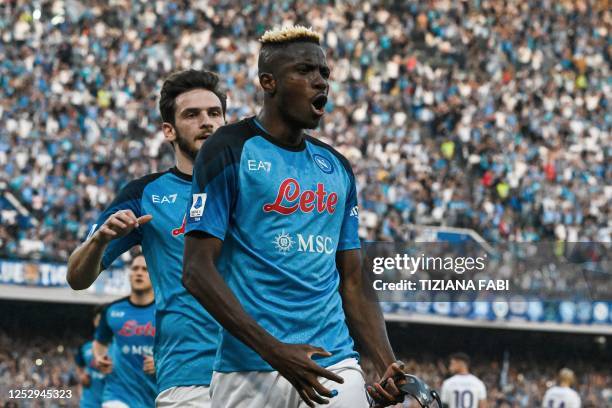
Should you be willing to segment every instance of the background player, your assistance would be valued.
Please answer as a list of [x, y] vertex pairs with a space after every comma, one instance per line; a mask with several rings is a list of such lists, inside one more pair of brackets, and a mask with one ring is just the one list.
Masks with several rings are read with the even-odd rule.
[[[75, 356], [78, 375], [82, 386], [81, 391], [81, 398], [79, 403], [79, 407], [84, 408], [98, 408], [101, 406], [105, 382], [105, 375], [98, 370], [95, 366], [95, 362], [93, 350], [93, 341], [88, 341], [79, 348]], [[94, 310], [93, 325], [95, 330], [98, 326], [100, 321], [102, 308], [97, 306]]]
[[181, 274], [184, 239], [184, 211], [190, 196], [193, 161], [204, 141], [225, 122], [226, 96], [220, 89], [218, 76], [211, 72], [188, 70], [175, 73], [168, 77], [162, 86], [160, 102], [160, 112], [164, 122], [162, 127], [166, 140], [172, 144], [175, 152], [176, 166], [168, 171], [149, 175], [129, 183], [101, 216], [90, 238], [74, 252], [69, 261], [68, 280], [74, 289], [82, 289], [91, 285], [101, 270], [109, 265], [121, 254], [140, 243], [150, 269], [151, 279], [156, 292], [157, 334], [155, 353], [157, 369], [158, 393], [157, 405], [162, 407], [183, 406], [190, 403], [202, 407], [209, 403], [209, 390], [213, 361], [216, 350], [218, 326], [210, 316], [185, 289], [181, 284]]
[[470, 359], [468, 355], [464, 353], [454, 353], [450, 357], [449, 371], [454, 375], [443, 382], [441, 390], [441, 400], [445, 407], [450, 408], [487, 408], [486, 397], [486, 388], [483, 382], [469, 372]]
[[[349, 330], [373, 363], [379, 375], [385, 378], [400, 372], [389, 343], [379, 305], [362, 280], [355, 181], [349, 162], [331, 147], [303, 133], [303, 129], [315, 128], [323, 115], [328, 93], [329, 68], [317, 34], [301, 26], [264, 34], [259, 59], [259, 78], [265, 94], [263, 108], [258, 116], [221, 128], [202, 149], [195, 162], [192, 205], [188, 209], [187, 236], [185, 244], [184, 284], [223, 326], [212, 384], [213, 405], [220, 407], [282, 407], [300, 405], [300, 396], [309, 406], [329, 400], [330, 406], [355, 408], [367, 406], [363, 377]], [[371, 393], [382, 403], [394, 403], [399, 392], [390, 379], [387, 393], [378, 383]]]
[[581, 399], [577, 392], [570, 387], [575, 383], [575, 376], [573, 371], [567, 368], [564, 368], [559, 371], [558, 378], [558, 385], [552, 387], [547, 390], [544, 396], [543, 403], [543, 408], [581, 408]]
[[103, 408], [146, 407], [154, 406], [156, 391], [153, 351], [155, 332], [155, 314], [154, 295], [147, 269], [147, 265], [143, 256], [139, 255], [134, 258], [130, 266], [130, 280], [131, 292], [129, 296], [111, 303], [105, 308], [95, 334], [93, 345], [95, 363], [99, 370], [107, 375], [103, 396]]

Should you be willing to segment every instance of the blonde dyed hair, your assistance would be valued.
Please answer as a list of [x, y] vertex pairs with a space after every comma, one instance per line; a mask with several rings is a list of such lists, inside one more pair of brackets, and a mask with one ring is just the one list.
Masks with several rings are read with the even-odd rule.
[[574, 384], [576, 379], [574, 373], [571, 369], [567, 368], [562, 368], [559, 373], [558, 378], [559, 378], [559, 382], [564, 383], [570, 385], [570, 386]]
[[264, 33], [258, 41], [263, 45], [272, 45], [300, 41], [306, 41], [320, 44], [321, 36], [311, 28], [299, 25], [296, 25], [269, 30]]

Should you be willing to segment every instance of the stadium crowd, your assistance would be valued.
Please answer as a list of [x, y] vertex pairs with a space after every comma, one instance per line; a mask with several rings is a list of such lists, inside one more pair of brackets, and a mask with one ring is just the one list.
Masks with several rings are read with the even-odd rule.
[[[542, 407], [543, 397], [547, 389], [555, 383], [557, 369], [553, 366], [543, 366], [534, 362], [523, 361], [510, 363], [504, 379], [503, 361], [482, 360], [472, 366], [471, 372], [485, 383], [487, 390], [487, 402], [489, 407], [496, 408], [513, 408]], [[609, 406], [612, 402], [612, 382], [610, 377], [603, 372], [591, 370], [587, 364], [578, 368], [580, 373], [576, 390], [580, 395], [584, 408], [595, 408]], [[408, 372], [415, 373], [432, 387], [439, 391], [444, 380], [450, 376], [448, 369], [448, 362], [443, 358], [423, 359], [404, 358], [404, 362]], [[418, 403], [414, 402], [408, 407], [418, 408]]]
[[[86, 340], [75, 333], [64, 337], [24, 335], [13, 329], [10, 334], [4, 331], [0, 331], [0, 407], [11, 407], [10, 403], [18, 403], [11, 406], [38, 407], [78, 406], [80, 391], [74, 355], [79, 344]], [[511, 358], [506, 371], [502, 361], [484, 358], [478, 358], [474, 363], [471, 371], [486, 383], [489, 407], [520, 408], [541, 406], [541, 401], [546, 389], [554, 383], [557, 369], [554, 362], [545, 364], [532, 360], [516, 360]], [[593, 369], [592, 362], [586, 361], [581, 363], [577, 361], [571, 366], [577, 374], [577, 390], [581, 396], [585, 408], [609, 406], [612, 402], [612, 378], [609, 371]], [[414, 349], [409, 355], [400, 355], [405, 363], [408, 372], [416, 374], [437, 390], [441, 387], [442, 381], [450, 375], [445, 357], [418, 352], [420, 357], [416, 358]], [[9, 390], [34, 389], [42, 390], [46, 389], [71, 390], [73, 398], [59, 399], [50, 399], [10, 400]], [[368, 362], [363, 361], [366, 374], [373, 372]]]
[[[19, 333], [18, 329], [10, 332], [2, 330], [0, 334], [0, 407], [41, 407], [78, 406], [78, 402], [80, 393], [76, 368], [73, 356], [77, 345], [74, 338], [50, 339], [46, 336], [39, 336], [33, 337]], [[16, 393], [21, 390], [27, 391], [32, 390], [63, 390], [64, 399], [42, 398], [19, 398]]]
[[0, 200], [0, 256], [64, 261], [87, 232], [87, 228], [125, 182], [149, 172], [167, 169], [172, 164], [171, 151], [164, 145], [156, 99], [164, 77], [176, 69], [197, 68], [213, 69], [223, 77], [229, 94], [228, 122], [254, 114], [261, 101], [257, 83], [257, 38], [270, 26], [300, 22], [321, 32], [332, 73], [328, 114], [315, 134], [333, 144], [350, 159], [357, 177], [362, 215], [362, 238], [402, 240], [409, 223], [473, 228], [489, 241], [611, 241], [611, 184], [610, 37], [612, 15], [605, 1], [413, 1], [409, 2], [308, 0], [302, 1], [136, 1], [62, 0], [30, 2], [15, 0], [0, 4], [0, 184], [32, 214], [21, 218], [7, 199]]

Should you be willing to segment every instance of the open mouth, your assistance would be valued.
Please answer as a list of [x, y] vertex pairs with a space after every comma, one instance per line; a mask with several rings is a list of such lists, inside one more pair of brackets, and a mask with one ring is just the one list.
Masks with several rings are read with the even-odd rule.
[[324, 108], [327, 102], [327, 96], [323, 94], [321, 94], [317, 96], [312, 100], [311, 104], [314, 110], [318, 115], [322, 115], [324, 112]]
[[212, 134], [208, 133], [207, 134], [201, 135], [195, 138], [196, 141], [201, 140], [205, 140]]

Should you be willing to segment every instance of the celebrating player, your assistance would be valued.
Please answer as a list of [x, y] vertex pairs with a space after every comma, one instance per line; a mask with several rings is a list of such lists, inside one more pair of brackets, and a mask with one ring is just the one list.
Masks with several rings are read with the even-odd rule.
[[[88, 341], [80, 347], [75, 357], [79, 379], [82, 386], [81, 397], [78, 407], [85, 408], [99, 408], [102, 403], [102, 399], [105, 382], [105, 375], [98, 370], [95, 366], [95, 361], [93, 351], [93, 341]], [[94, 310], [93, 324], [95, 329], [98, 327], [101, 316], [101, 308], [97, 306]]]
[[95, 364], [102, 373], [107, 374], [103, 395], [103, 408], [150, 407], [154, 405], [156, 393], [154, 360], [152, 359], [155, 331], [155, 314], [154, 295], [144, 257], [140, 255], [134, 258], [130, 266], [130, 280], [131, 292], [129, 296], [111, 303], [105, 308], [95, 334], [93, 345]]
[[441, 402], [448, 408], [487, 408], [486, 397], [486, 388], [483, 382], [469, 372], [470, 359], [468, 355], [463, 353], [454, 353], [450, 357], [449, 371], [454, 375], [444, 381], [441, 390]]
[[558, 385], [550, 388], [546, 391], [543, 401], [543, 408], [581, 408], [581, 399], [577, 392], [570, 387], [575, 383], [575, 376], [573, 371], [567, 368], [560, 369], [558, 376]]
[[377, 382], [368, 392], [382, 405], [394, 403], [400, 395], [392, 376], [402, 374], [389, 344], [381, 311], [369, 288], [362, 279], [356, 189], [351, 166], [343, 156], [326, 144], [304, 133], [303, 129], [315, 129], [323, 115], [328, 96], [330, 70], [316, 33], [301, 26], [266, 33], [261, 40], [262, 46], [259, 57], [259, 81], [264, 90], [264, 105], [259, 115], [222, 128], [213, 135], [198, 155], [194, 168], [192, 205], [188, 207], [183, 278], [184, 285], [217, 320], [222, 326], [211, 390], [214, 407], [275, 407], [298, 406], [301, 398], [310, 406], [329, 402], [331, 407], [368, 407], [363, 376], [353, 342], [353, 337], [373, 362], [386, 387]]
[[163, 83], [159, 105], [165, 138], [173, 145], [177, 166], [165, 172], [152, 174], [129, 183], [101, 216], [89, 239], [73, 253], [69, 261], [68, 279], [73, 289], [82, 289], [91, 285], [101, 270], [107, 267], [121, 254], [139, 243], [150, 268], [151, 279], [156, 293], [157, 331], [155, 355], [159, 396], [156, 404], [161, 407], [181, 407], [188, 403], [204, 408], [209, 402], [209, 387], [216, 348], [218, 326], [210, 316], [186, 290], [181, 284], [184, 222], [184, 211], [190, 196], [193, 161], [199, 149], [207, 138], [225, 122], [226, 96], [220, 89], [218, 76], [211, 72], [188, 70], [173, 74]]

